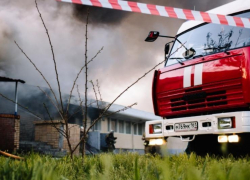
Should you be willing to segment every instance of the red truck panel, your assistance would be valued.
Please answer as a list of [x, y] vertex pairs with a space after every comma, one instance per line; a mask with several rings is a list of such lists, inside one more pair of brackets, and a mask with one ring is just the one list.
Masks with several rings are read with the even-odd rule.
[[231, 108], [246, 107], [250, 101], [250, 78], [250, 58], [250, 48], [248, 47], [229, 51], [230, 55], [223, 52], [196, 59], [186, 61], [184, 65], [177, 64], [158, 70], [154, 79], [153, 86], [153, 97], [155, 112], [156, 114], [165, 117], [186, 114], [205, 112]]

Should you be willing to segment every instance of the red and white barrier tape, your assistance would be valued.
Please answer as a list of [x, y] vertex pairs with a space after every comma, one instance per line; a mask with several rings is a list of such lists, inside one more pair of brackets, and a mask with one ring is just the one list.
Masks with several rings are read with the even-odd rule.
[[128, 1], [116, 0], [58, 0], [56, 1], [66, 2], [85, 5], [94, 6], [112, 9], [120, 10], [125, 11], [136, 12], [161, 16], [176, 18], [180, 19], [193, 20], [210, 23], [221, 24], [241, 27], [250, 28], [250, 19], [231, 16], [228, 16], [197, 11], [177, 8], [148, 4], [141, 3]]

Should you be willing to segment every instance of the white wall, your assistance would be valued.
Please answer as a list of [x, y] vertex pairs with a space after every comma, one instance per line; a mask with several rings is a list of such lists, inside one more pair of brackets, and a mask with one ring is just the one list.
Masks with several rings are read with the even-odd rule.
[[[142, 136], [140, 135], [134, 135], [130, 134], [114, 133], [115, 137], [117, 137], [117, 140], [115, 146], [118, 150], [119, 148], [126, 149], [144, 149], [143, 141], [142, 140]], [[134, 139], [134, 140], [132, 139], [133, 137]], [[133, 146], [134, 144], [134, 148]]]
[[[133, 131], [133, 125], [131, 125], [131, 134], [119, 133], [115, 132], [114, 135], [116, 138], [117, 136], [117, 140], [115, 145], [116, 149], [122, 148], [123, 149], [144, 149], [144, 144], [143, 146], [144, 141], [142, 139], [142, 135], [132, 135]], [[105, 121], [102, 121], [101, 124], [101, 133], [108, 133], [108, 118], [105, 118]]]

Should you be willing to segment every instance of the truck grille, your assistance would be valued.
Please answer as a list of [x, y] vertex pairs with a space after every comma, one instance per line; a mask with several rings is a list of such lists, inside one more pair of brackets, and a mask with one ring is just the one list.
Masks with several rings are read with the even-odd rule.
[[158, 99], [159, 111], [161, 115], [171, 114], [172, 115], [182, 113], [193, 113], [197, 111], [204, 111], [202, 112], [208, 111], [217, 110], [233, 106], [244, 105], [244, 101], [243, 96], [241, 79], [237, 79], [221, 83], [216, 83], [193, 87], [186, 89], [177, 90], [169, 92], [166, 92], [158, 94]]

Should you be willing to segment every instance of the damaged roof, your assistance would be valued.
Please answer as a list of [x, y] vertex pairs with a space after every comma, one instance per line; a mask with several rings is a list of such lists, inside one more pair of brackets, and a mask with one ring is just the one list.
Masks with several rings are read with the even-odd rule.
[[25, 81], [20, 79], [13, 79], [6, 77], [4, 77], [0, 76], [0, 82], [16, 82], [25, 83]]

